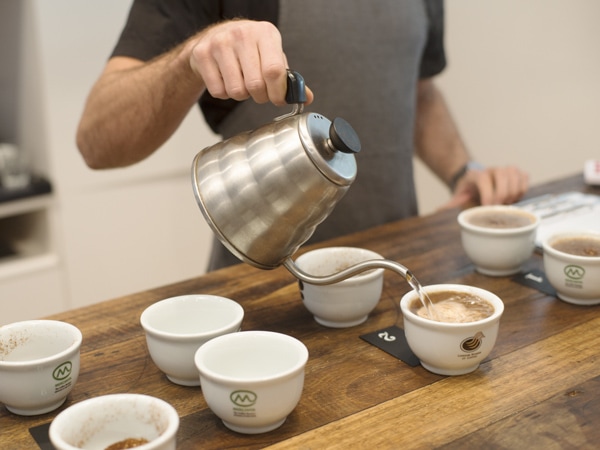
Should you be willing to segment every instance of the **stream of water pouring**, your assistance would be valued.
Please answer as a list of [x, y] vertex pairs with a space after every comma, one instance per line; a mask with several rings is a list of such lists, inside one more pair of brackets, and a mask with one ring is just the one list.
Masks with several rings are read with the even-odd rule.
[[433, 303], [428, 295], [422, 288], [422, 286], [413, 274], [409, 271], [407, 271], [405, 277], [405, 278], [408, 283], [418, 295], [422, 304], [425, 308], [430, 319], [438, 321], [438, 317], [435, 310]]

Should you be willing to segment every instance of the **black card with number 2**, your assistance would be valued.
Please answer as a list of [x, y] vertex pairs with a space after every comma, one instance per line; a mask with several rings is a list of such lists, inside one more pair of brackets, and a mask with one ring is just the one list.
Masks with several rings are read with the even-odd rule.
[[419, 360], [410, 349], [406, 340], [404, 330], [395, 325], [377, 331], [360, 336], [364, 340], [413, 367], [417, 367], [420, 363]]

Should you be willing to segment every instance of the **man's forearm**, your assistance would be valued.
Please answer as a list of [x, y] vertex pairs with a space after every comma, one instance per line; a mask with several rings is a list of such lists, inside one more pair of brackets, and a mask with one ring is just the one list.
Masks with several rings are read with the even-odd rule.
[[[130, 58], [112, 58], [90, 94], [79, 126], [77, 140], [79, 148], [90, 168], [106, 168], [130, 165], [148, 156], [172, 135], [205, 89], [215, 98], [242, 101], [251, 98], [258, 103], [270, 102], [276, 105], [285, 104], [287, 72], [287, 60], [283, 52], [280, 33], [272, 23], [240, 19], [221, 22], [206, 28], [183, 43], [179, 47], [148, 63]], [[311, 103], [314, 96], [307, 86], [307, 104]]]
[[129, 58], [114, 58], [109, 61], [105, 70], [89, 95], [77, 132], [77, 145], [88, 166], [96, 169], [118, 167], [134, 164], [150, 155], [168, 139], [181, 123], [204, 89], [202, 81], [191, 69], [189, 62], [190, 43], [185, 43], [170, 52], [147, 63]]
[[453, 176], [469, 161], [469, 156], [458, 130], [444, 99], [431, 80], [425, 80], [420, 82], [418, 93], [417, 108], [415, 127], [415, 148], [417, 156], [445, 183], [449, 186]]

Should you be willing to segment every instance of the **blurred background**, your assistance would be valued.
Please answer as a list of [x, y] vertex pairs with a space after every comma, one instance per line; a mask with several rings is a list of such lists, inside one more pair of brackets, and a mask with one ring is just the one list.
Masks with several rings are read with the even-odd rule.
[[[219, 140], [204, 123], [195, 107], [174, 137], [160, 151], [142, 163], [126, 169], [98, 172], [86, 168], [75, 146], [75, 130], [87, 93], [104, 65], [124, 23], [131, 2], [122, 0], [0, 0], [0, 142], [13, 143], [40, 184], [39, 194], [0, 202], [0, 324], [39, 317], [203, 274], [212, 236], [194, 200], [190, 178], [191, 160], [200, 149]], [[600, 158], [600, 136], [597, 129], [600, 116], [600, 30], [596, 23], [600, 13], [600, 3], [595, 0], [492, 0], [485, 2], [446, 2], [446, 46], [449, 64], [439, 81], [467, 144], [477, 160], [486, 165], [518, 164], [529, 172], [533, 184], [580, 172], [586, 159]], [[449, 198], [448, 190], [415, 160], [421, 214], [429, 214]]]

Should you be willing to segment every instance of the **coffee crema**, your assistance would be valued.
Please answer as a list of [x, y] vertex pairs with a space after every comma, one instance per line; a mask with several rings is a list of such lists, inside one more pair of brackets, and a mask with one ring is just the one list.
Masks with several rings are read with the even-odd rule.
[[[437, 292], [427, 292], [434, 305], [435, 313], [437, 317], [435, 320], [440, 322], [459, 323], [473, 322], [481, 320], [491, 316], [494, 312], [494, 306], [488, 301], [480, 297], [466, 292], [458, 291], [441, 291]], [[412, 304], [411, 310], [417, 315], [424, 318], [431, 319], [425, 307], [417, 301]]]
[[556, 241], [550, 245], [556, 250], [576, 256], [593, 257], [600, 257], [600, 238], [585, 236], [575, 237], [563, 238]]
[[467, 222], [475, 226], [490, 228], [504, 229], [513, 228], [520, 228], [530, 225], [534, 222], [531, 216], [524, 212], [517, 211], [497, 210], [488, 210], [486, 211], [479, 211], [468, 216]]

